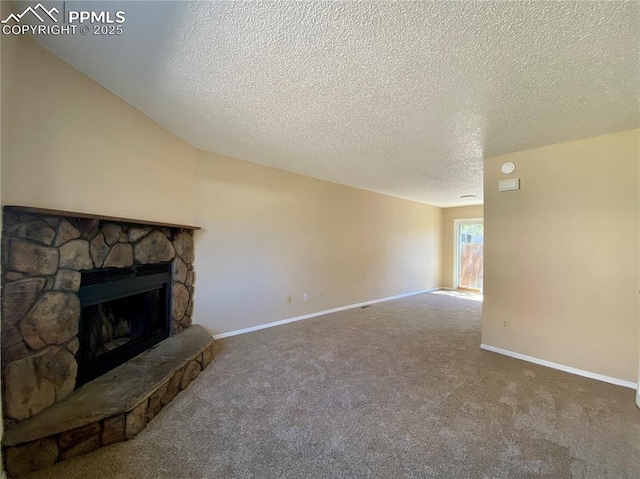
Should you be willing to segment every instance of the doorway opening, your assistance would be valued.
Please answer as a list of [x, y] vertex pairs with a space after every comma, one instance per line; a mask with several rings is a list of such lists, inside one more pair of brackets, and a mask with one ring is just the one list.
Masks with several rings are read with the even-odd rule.
[[483, 288], [483, 260], [484, 238], [484, 227], [482, 218], [473, 218], [475, 219], [454, 220], [454, 285], [456, 289], [477, 292], [482, 292]]

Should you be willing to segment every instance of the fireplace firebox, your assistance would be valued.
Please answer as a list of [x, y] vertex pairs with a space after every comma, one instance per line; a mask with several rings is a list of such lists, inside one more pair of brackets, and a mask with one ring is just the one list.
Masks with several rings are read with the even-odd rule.
[[170, 335], [170, 317], [171, 263], [146, 264], [137, 264], [127, 268], [103, 268], [82, 272], [80, 289], [78, 293], [82, 309], [78, 336], [80, 344], [77, 356], [78, 370], [76, 388], [105, 373], [148, 349]]

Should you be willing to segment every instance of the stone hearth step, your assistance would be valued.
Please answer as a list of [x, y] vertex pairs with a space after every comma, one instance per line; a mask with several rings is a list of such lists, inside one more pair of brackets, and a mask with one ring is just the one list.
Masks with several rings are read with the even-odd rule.
[[4, 440], [6, 464], [10, 476], [16, 476], [40, 469], [61, 460], [91, 451], [105, 445], [131, 438], [138, 434], [155, 415], [212, 362], [217, 346], [210, 334], [199, 325], [193, 325], [180, 334], [167, 339], [145, 352], [76, 390], [63, 400], [51, 406], [32, 418], [5, 426]]

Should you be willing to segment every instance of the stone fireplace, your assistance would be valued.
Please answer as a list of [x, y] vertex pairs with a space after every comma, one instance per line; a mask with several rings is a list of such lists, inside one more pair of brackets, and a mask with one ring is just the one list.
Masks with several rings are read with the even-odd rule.
[[[85, 391], [97, 377], [100, 384], [105, 383], [104, 375], [166, 339], [190, 327], [193, 308], [194, 270], [193, 226], [152, 224], [142, 221], [22, 207], [6, 206], [3, 211], [2, 253], [2, 354], [4, 416], [10, 438], [13, 430], [33, 428], [22, 424], [37, 424], [38, 418], [80, 388]], [[64, 447], [73, 447], [67, 440], [64, 446], [57, 435], [65, 429], [53, 427], [48, 435], [56, 441], [59, 460], [64, 458]], [[200, 360], [198, 371], [206, 366], [202, 350], [197, 350]], [[39, 468], [32, 465], [18, 469], [22, 472]], [[22, 439], [16, 438], [11, 446], [22, 444]], [[32, 434], [16, 433], [16, 436], [36, 437]], [[194, 362], [195, 356], [187, 358], [185, 364]], [[195, 341], [200, 346], [213, 340]], [[163, 380], [172, 379], [173, 369]], [[135, 401], [145, 396], [138, 391]], [[92, 415], [107, 417], [99, 411]], [[157, 389], [161, 382], [149, 386]], [[194, 377], [192, 365], [190, 375]]]

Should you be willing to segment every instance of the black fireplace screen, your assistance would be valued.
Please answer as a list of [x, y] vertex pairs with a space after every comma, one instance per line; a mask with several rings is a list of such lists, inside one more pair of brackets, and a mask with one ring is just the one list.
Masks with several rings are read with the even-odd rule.
[[169, 315], [170, 263], [152, 265], [139, 265], [124, 269], [99, 269], [83, 273], [81, 287], [79, 292], [82, 308], [79, 336], [80, 346], [77, 357], [78, 361], [78, 377], [76, 383], [77, 387], [103, 374], [149, 348], [169, 336]]
[[160, 308], [162, 290], [155, 290], [86, 307], [82, 314], [86, 317], [88, 332], [87, 352], [87, 357], [92, 359], [145, 336], [157, 329], [162, 329]]

